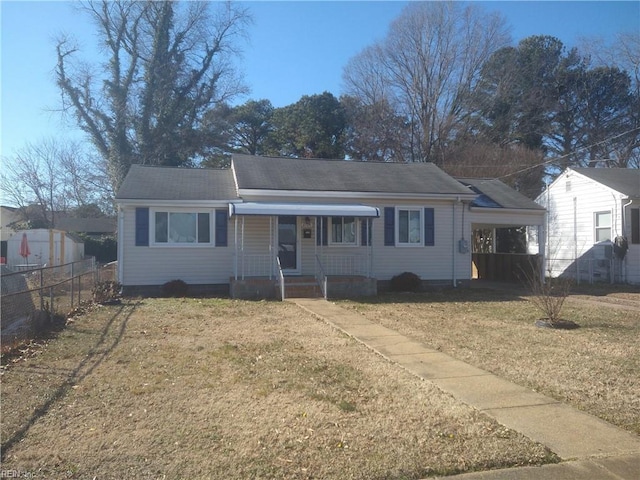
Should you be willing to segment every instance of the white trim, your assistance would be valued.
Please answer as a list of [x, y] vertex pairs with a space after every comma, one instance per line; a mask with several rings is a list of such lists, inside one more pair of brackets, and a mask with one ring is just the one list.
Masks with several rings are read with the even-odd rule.
[[[395, 206], [395, 247], [409, 247], [407, 248], [423, 247], [425, 246], [424, 229], [424, 207], [420, 206]], [[419, 221], [420, 225], [419, 227], [420, 241], [416, 243], [404, 242], [400, 242], [400, 228], [399, 215], [400, 211], [417, 211], [419, 214]], [[411, 233], [407, 232], [409, 236]]]
[[[593, 242], [594, 244], [607, 241], [612, 242], [614, 237], [613, 224], [613, 213], [611, 209], [607, 210], [595, 211], [593, 213]], [[609, 226], [598, 226], [598, 215], [609, 214]], [[597, 235], [599, 230], [604, 230], [609, 229], [609, 238], [602, 240], [598, 240]]]
[[227, 208], [230, 202], [238, 200], [211, 201], [209, 200], [149, 200], [143, 199], [139, 200], [127, 199], [116, 199], [115, 203], [123, 207], [136, 206], [148, 207], [153, 208], [153, 207], [174, 208]]
[[[328, 246], [339, 247], [346, 247], [350, 248], [354, 247], [358, 247], [360, 243], [359, 240], [360, 234], [359, 236], [360, 225], [362, 220], [359, 221], [357, 217], [351, 216], [338, 216], [334, 215], [329, 217], [327, 236], [327, 240]], [[350, 217], [354, 219], [354, 242], [334, 242], [332, 238], [333, 228], [333, 217], [338, 217], [343, 219], [346, 217]], [[341, 225], [344, 226], [344, 219]], [[344, 228], [343, 230], [343, 238], [344, 236]]]
[[[149, 213], [149, 247], [154, 248], [215, 248], [215, 219], [216, 221], [215, 209], [192, 209], [188, 210], [184, 209], [158, 208], [150, 208]], [[197, 242], [197, 237], [195, 242], [174, 242], [170, 241], [168, 232], [167, 242], [157, 242], [155, 237], [156, 231], [155, 227], [156, 217], [156, 213], [165, 213], [169, 214], [174, 213], [196, 214], [205, 213], [209, 215], [209, 242]], [[198, 220], [196, 215], [196, 229]]]
[[495, 208], [488, 207], [484, 207], [470, 206], [468, 211], [475, 212], [505, 214], [505, 213], [512, 214], [535, 215], [539, 215], [544, 216], [546, 210], [544, 207], [539, 209], [519, 209], [509, 208], [493, 207]]
[[333, 198], [337, 197], [341, 198], [358, 199], [378, 199], [382, 200], [386, 199], [391, 200], [395, 199], [436, 200], [443, 200], [457, 202], [458, 198], [470, 201], [474, 200], [478, 195], [474, 193], [470, 194], [453, 193], [437, 194], [401, 193], [367, 192], [337, 191], [285, 190], [253, 189], [239, 189], [237, 194], [241, 197], [249, 196], [272, 197], [293, 197], [298, 198], [302, 197], [315, 198]]

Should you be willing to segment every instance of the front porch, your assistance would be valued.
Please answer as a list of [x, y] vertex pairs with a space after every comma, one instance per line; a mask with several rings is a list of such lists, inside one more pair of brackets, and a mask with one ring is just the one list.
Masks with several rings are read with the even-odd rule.
[[289, 298], [325, 298], [329, 299], [348, 298], [377, 295], [377, 280], [371, 277], [359, 276], [327, 276], [322, 284], [314, 277], [284, 277], [284, 287], [282, 288], [279, 280], [262, 277], [248, 277], [244, 279], [230, 279], [230, 298], [254, 300], [266, 299], [283, 300]]
[[242, 203], [230, 205], [230, 216], [234, 218], [234, 274], [230, 281], [231, 298], [256, 299], [265, 298], [282, 299], [293, 297], [309, 297], [342, 298], [377, 294], [377, 282], [373, 275], [373, 253], [371, 238], [372, 219], [380, 215], [378, 208], [360, 205]]

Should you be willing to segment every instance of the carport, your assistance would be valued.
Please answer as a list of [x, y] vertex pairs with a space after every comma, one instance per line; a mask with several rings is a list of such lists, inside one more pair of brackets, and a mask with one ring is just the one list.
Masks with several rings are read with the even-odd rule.
[[[472, 243], [472, 278], [492, 281], [521, 282], [524, 276], [535, 272], [539, 275], [544, 276], [545, 235], [546, 209], [533, 201], [520, 195], [513, 195], [514, 191], [499, 180], [493, 179], [458, 178], [459, 181], [479, 195], [469, 206], [469, 213], [473, 237], [476, 241]], [[518, 249], [508, 249], [500, 245], [499, 238], [502, 230], [521, 228], [523, 247]]]

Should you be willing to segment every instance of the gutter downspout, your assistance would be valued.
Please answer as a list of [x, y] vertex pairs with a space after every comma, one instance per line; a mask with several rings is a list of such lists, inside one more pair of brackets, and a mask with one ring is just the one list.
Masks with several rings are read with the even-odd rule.
[[122, 207], [118, 204], [118, 222], [117, 245], [117, 279], [121, 286], [124, 284], [123, 280], [123, 244], [124, 246], [123, 235], [124, 213]]
[[[622, 197], [620, 198], [621, 202], [621, 234], [624, 236], [627, 230], [626, 213], [626, 209], [633, 204], [633, 200], [629, 199], [628, 203], [622, 206]], [[623, 269], [623, 273], [621, 276], [625, 285], [627, 282], [627, 258], [625, 254], [625, 257], [621, 263]]]
[[[455, 227], [456, 223], [455, 221], [456, 205], [455, 201], [452, 205], [452, 279], [453, 287], [455, 288], [457, 287], [456, 270], [456, 229]], [[459, 196], [457, 201], [460, 201]]]
[[573, 197], [573, 224], [574, 258], [574, 263], [576, 267], [576, 276], [577, 284], [580, 285], [580, 272], [578, 256], [577, 235], [577, 197]]

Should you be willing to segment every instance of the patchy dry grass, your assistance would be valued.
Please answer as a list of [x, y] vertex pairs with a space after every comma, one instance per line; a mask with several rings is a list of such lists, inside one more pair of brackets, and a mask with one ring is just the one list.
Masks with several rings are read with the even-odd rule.
[[[3, 469], [28, 473], [34, 478], [226, 478], [416, 479], [432, 475], [558, 461], [546, 448], [506, 428], [392, 364], [290, 304], [209, 299], [154, 299], [103, 308], [78, 318], [36, 355], [12, 363], [2, 375], [2, 419]], [[390, 305], [352, 306], [373, 315], [394, 308]], [[407, 312], [430, 308], [425, 304], [403, 305]]]
[[[526, 298], [514, 292], [500, 292], [488, 289], [454, 290], [412, 295], [384, 295], [370, 302], [341, 302], [343, 307], [355, 309], [370, 319], [420, 340], [432, 347], [517, 383], [566, 402], [634, 433], [640, 434], [640, 348], [640, 294], [637, 289], [617, 293], [592, 287], [580, 289], [579, 294], [569, 298], [563, 310], [562, 318], [578, 323], [582, 327], [575, 330], [558, 330], [539, 328], [533, 324], [541, 315]], [[621, 306], [612, 309], [612, 303]]]

